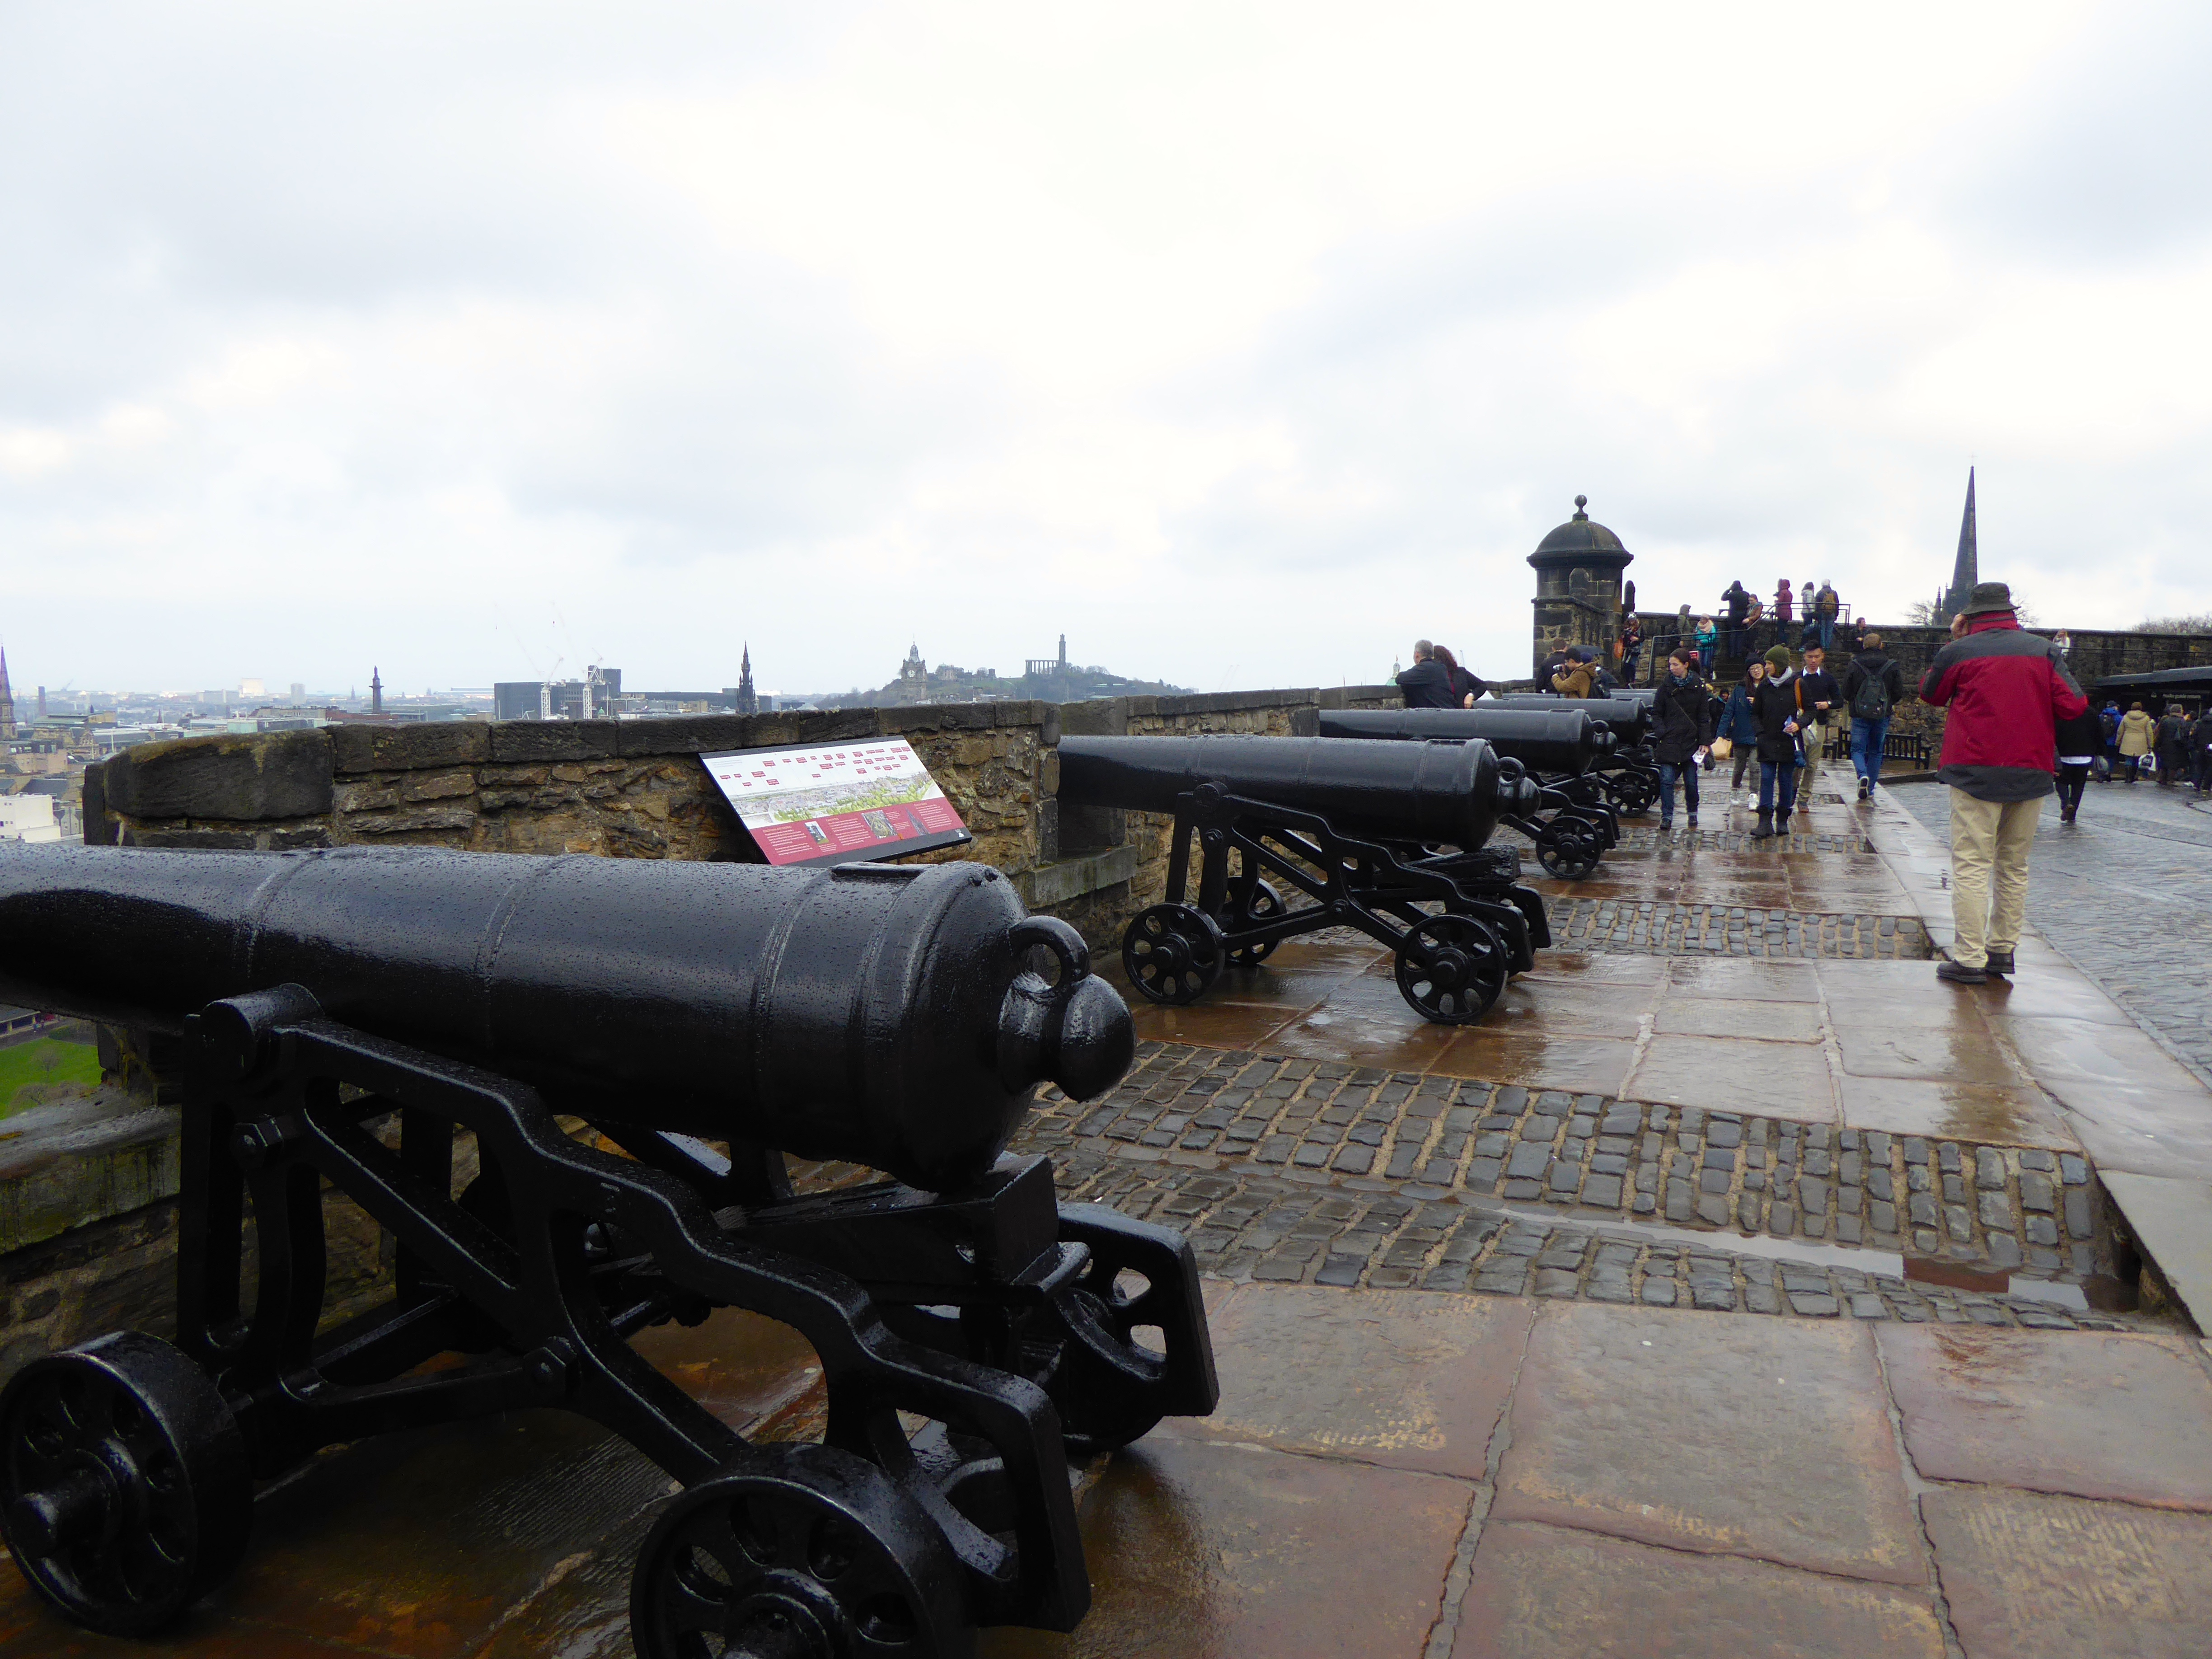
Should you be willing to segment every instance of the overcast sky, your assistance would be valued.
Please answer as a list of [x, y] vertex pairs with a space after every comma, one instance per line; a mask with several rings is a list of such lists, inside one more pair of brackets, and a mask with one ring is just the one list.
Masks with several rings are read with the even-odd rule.
[[1864, 610], [1892, 618], [1948, 577], [1967, 465], [1978, 463], [1983, 575], [2010, 580], [2046, 620], [2094, 628], [2212, 606], [2212, 8], [2070, 4], [1759, 6], [842, 6], [0, 4], [0, 633], [16, 684], [155, 689], [237, 684], [473, 685], [605, 661], [640, 688], [732, 684], [748, 639], [762, 687], [807, 691], [883, 683], [905, 653], [1012, 672], [1066, 634], [1074, 659], [1212, 690], [1374, 680], [1425, 633], [1491, 672], [1527, 672], [1531, 549], [1581, 494], [1630, 546], [1644, 605], [1711, 606], [1729, 579], [1829, 578]]

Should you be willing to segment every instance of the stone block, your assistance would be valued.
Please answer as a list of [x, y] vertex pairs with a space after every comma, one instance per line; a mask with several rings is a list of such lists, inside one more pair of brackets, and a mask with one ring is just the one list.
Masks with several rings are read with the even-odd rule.
[[607, 758], [615, 757], [624, 724], [612, 720], [571, 721], [517, 720], [494, 723], [490, 728], [490, 759], [500, 764], [524, 764]]
[[325, 729], [332, 747], [334, 769], [337, 775], [441, 769], [483, 764], [491, 759], [490, 722], [471, 720], [428, 723], [393, 727], [362, 725], [338, 725]]
[[321, 815], [331, 810], [333, 784], [332, 747], [325, 730], [316, 729], [248, 735], [220, 735], [143, 744], [112, 757], [101, 769], [106, 810], [137, 820], [211, 819], [247, 823]]

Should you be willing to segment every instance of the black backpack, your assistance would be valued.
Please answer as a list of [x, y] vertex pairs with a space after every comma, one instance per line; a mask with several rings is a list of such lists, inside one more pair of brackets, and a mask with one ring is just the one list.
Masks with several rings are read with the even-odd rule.
[[1860, 686], [1851, 700], [1850, 711], [1854, 718], [1871, 721], [1881, 721], [1889, 717], [1893, 708], [1887, 686], [1887, 675], [1891, 664], [1886, 659], [1879, 670], [1866, 670]]

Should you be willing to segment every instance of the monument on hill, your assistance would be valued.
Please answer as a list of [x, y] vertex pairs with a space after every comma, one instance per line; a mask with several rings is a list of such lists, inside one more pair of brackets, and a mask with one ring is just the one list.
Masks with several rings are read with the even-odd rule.
[[1633, 557], [1613, 531], [1588, 518], [1586, 495], [1577, 495], [1573, 517], [1548, 533], [1527, 561], [1537, 571], [1537, 592], [1534, 601], [1534, 665], [1539, 667], [1555, 649], [1578, 645], [1590, 646], [1604, 659], [1618, 631], [1621, 608], [1622, 572]]

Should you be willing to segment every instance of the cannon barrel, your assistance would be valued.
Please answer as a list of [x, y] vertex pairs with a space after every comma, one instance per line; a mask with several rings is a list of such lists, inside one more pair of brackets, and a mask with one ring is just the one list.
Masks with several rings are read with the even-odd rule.
[[[303, 986], [346, 1025], [536, 1085], [556, 1109], [866, 1164], [933, 1192], [956, 1188], [987, 1170], [1045, 1079], [1081, 1099], [1112, 1085], [1133, 1054], [1129, 1013], [1065, 922], [1028, 916], [1005, 876], [983, 865], [847, 865], [829, 869], [365, 848], [277, 854], [42, 848], [0, 854], [0, 997], [32, 1006], [170, 1031], [210, 1002], [289, 982]], [[1024, 967], [1039, 945], [1060, 957], [1056, 983]]]
[[1484, 704], [1470, 709], [1422, 708], [1395, 710], [1320, 710], [1317, 716], [1317, 735], [1327, 738], [1419, 741], [1478, 739], [1488, 743], [1503, 757], [1516, 760], [1534, 773], [1581, 775], [1601, 755], [1610, 752], [1619, 741], [1611, 729], [1581, 713], [1492, 708]]
[[1390, 745], [1328, 738], [1212, 735], [1188, 737], [1063, 737], [1059, 748], [1061, 799], [1081, 805], [1174, 813], [1180, 796], [1211, 782], [1227, 793], [1326, 817], [1339, 833], [1475, 848], [1485, 844], [1502, 814], [1529, 811], [1538, 803], [1539, 789], [1516, 768], [1506, 769], [1487, 743]]
[[1480, 710], [1494, 705], [1500, 709], [1532, 708], [1565, 712], [1582, 712], [1613, 730], [1622, 744], [1633, 744], [1648, 734], [1653, 718], [1650, 699], [1627, 696], [1572, 699], [1534, 693], [1512, 693], [1482, 701], [1477, 706]]

